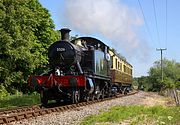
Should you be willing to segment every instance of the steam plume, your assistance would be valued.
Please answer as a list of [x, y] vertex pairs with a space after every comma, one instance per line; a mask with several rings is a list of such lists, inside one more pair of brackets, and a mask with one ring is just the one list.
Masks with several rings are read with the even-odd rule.
[[122, 56], [123, 55], [129, 58], [130, 57], [139, 57], [145, 59], [143, 58], [148, 56], [146, 42], [143, 42], [139, 39], [141, 39], [138, 35], [137, 30], [143, 23], [142, 19], [139, 17], [135, 11], [124, 4], [123, 4], [121, 0], [69, 0], [65, 1], [65, 15], [67, 20], [67, 24], [66, 25], [70, 26], [72, 29], [80, 32], [86, 34], [94, 34], [94, 33], [98, 34], [102, 36], [106, 39], [110, 41], [112, 47], [119, 51], [117, 52], [122, 52]]

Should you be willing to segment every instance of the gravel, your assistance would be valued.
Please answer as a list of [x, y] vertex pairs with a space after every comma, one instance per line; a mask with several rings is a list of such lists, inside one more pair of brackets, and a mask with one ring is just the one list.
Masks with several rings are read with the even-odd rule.
[[43, 116], [41, 116], [34, 118], [27, 119], [20, 121], [12, 123], [14, 125], [76, 125], [80, 123], [82, 119], [90, 115], [98, 114], [100, 112], [98, 111], [107, 110], [113, 106], [124, 105], [146, 105], [150, 106], [159, 105], [165, 105], [167, 104], [167, 100], [163, 97], [155, 93], [149, 93], [140, 91], [140, 92], [134, 95], [118, 98], [111, 100], [106, 101], [86, 106], [80, 107], [77, 108], [72, 110], [61, 112], [48, 114]]

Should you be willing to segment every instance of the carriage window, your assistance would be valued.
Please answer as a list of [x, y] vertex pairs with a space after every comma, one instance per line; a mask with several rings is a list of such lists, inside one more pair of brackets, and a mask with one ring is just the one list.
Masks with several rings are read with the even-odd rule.
[[122, 63], [120, 63], [120, 69], [122, 72]]
[[119, 60], [118, 63], [118, 68], [116, 69], [119, 69]]
[[111, 62], [110, 60], [111, 66], [112, 69], [113, 67], [113, 56], [111, 56], [110, 58]]
[[124, 64], [124, 72], [126, 72], [126, 66]]
[[115, 66], [116, 64], [116, 69], [118, 69], [118, 64], [117, 57], [115, 62], [116, 62]]

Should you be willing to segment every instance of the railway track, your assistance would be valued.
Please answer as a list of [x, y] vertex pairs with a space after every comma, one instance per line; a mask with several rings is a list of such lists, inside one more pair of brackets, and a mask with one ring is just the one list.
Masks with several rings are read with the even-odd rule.
[[8, 110], [6, 110], [0, 111], [0, 124], [8, 124], [12, 122], [19, 121], [25, 119], [26, 119], [43, 115], [52, 113], [53, 112], [62, 112], [67, 110], [71, 110], [76, 108], [79, 107], [93, 104], [95, 103], [104, 101], [109, 100], [116, 98], [118, 98], [120, 97], [132, 95], [137, 93], [139, 91], [134, 91], [130, 93], [129, 93], [126, 95], [120, 94], [115, 97], [115, 96], [113, 97], [97, 100], [87, 102], [83, 102], [76, 104], [67, 105], [55, 107], [47, 108], [41, 108], [41, 106], [39, 105], [30, 106], [24, 107]]

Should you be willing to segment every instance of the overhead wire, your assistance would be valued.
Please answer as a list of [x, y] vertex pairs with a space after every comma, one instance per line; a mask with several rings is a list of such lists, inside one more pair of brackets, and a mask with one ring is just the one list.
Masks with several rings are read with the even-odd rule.
[[143, 17], [146, 27], [148, 33], [151, 41], [153, 41], [153, 39], [148, 25], [144, 12], [143, 8], [141, 4], [140, 0], [138, 0], [138, 2], [141, 12], [143, 16]]
[[166, 36], [165, 41], [165, 46], [167, 49], [167, 38], [168, 40], [167, 36], [168, 32], [167, 34], [167, 28], [168, 18], [167, 10], [168, 11], [167, 3], [168, 5], [167, 0], [166, 1], [166, 34], [165, 38]]
[[156, 29], [157, 33], [158, 41], [160, 45], [161, 48], [161, 45], [159, 33], [157, 20], [156, 10], [155, 5], [155, 1], [153, 0], [153, 3], [154, 13], [156, 25]]
[[[167, 25], [168, 21], [168, 12], [167, 14], [168, 10], [168, 6], [167, 8], [168, 5], [167, 0], [166, 0], [165, 7], [165, 45], [164, 45], [167, 50], [167, 40], [168, 42], [167, 38], [168, 40], [167, 36], [168, 32], [168, 27], [167, 29], [168, 25], [167, 27], [168, 23]], [[165, 58], [167, 55], [167, 53], [164, 53]]]

